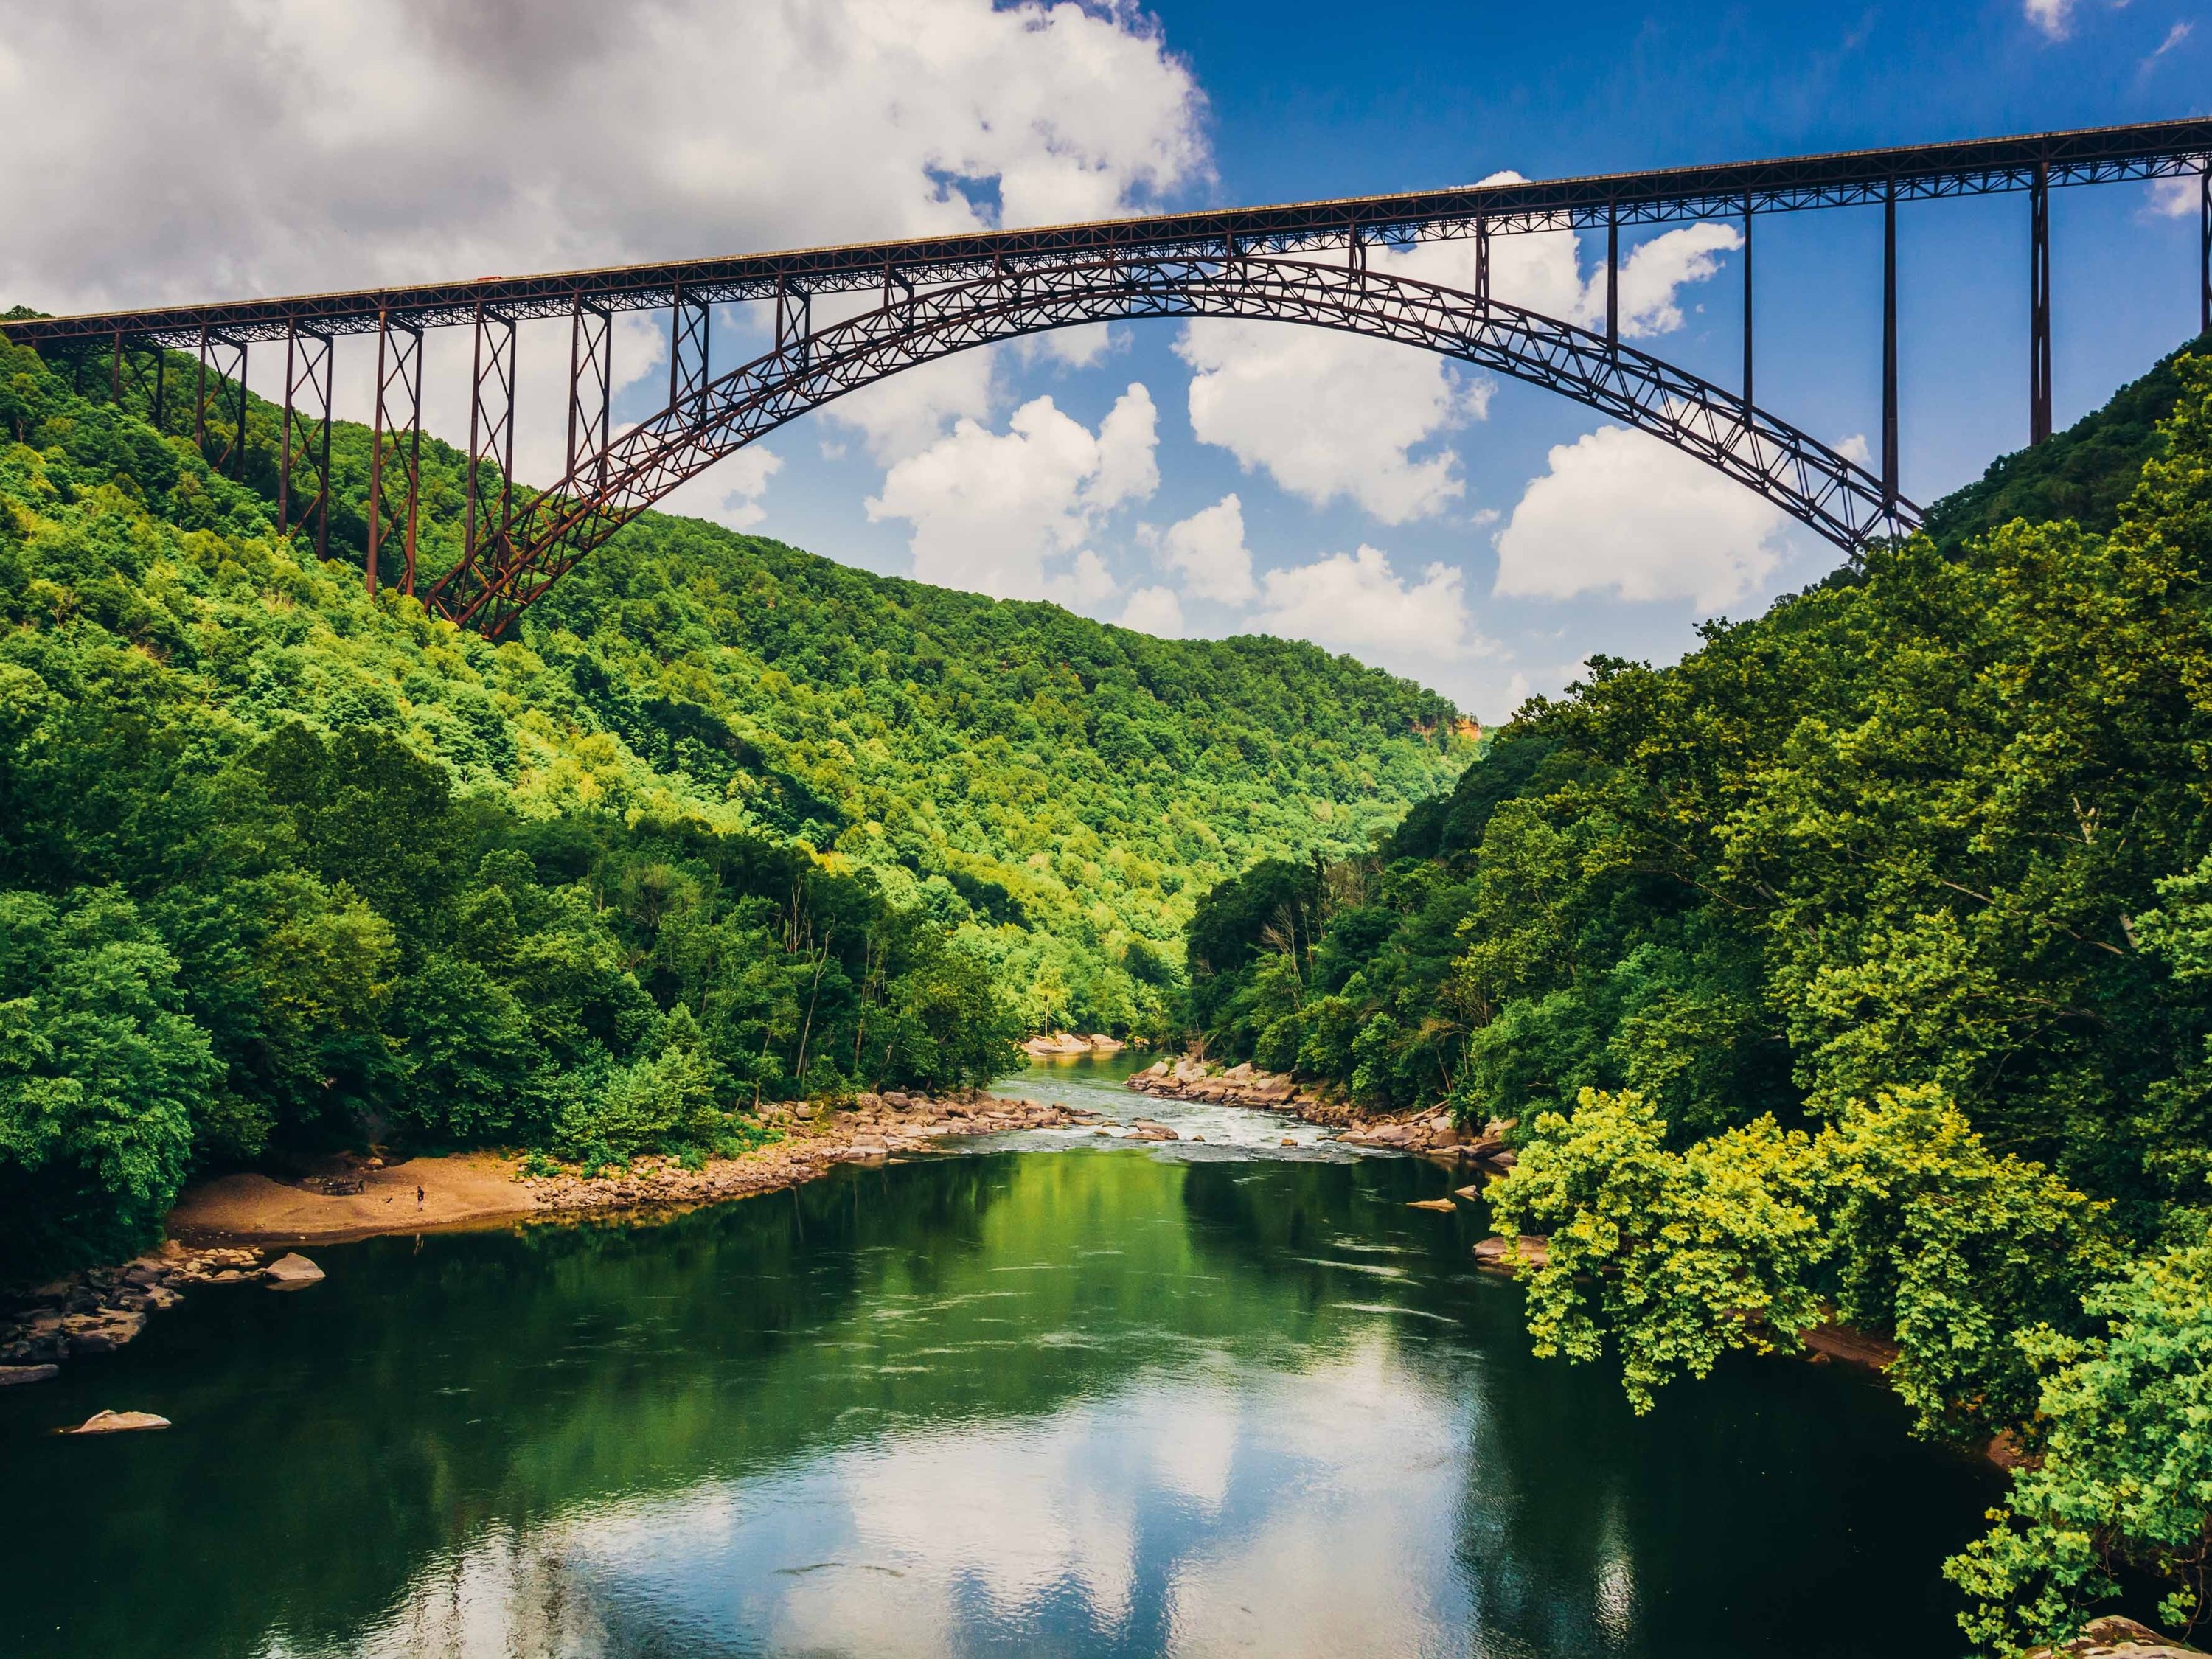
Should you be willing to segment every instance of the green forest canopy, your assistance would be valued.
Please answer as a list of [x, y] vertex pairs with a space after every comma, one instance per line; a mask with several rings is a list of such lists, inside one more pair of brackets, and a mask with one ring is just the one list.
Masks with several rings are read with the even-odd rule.
[[2185, 1631], [2203, 1619], [2212, 1554], [2212, 357], [2177, 356], [2066, 434], [2013, 458], [1929, 514], [1930, 533], [1878, 549], [1753, 622], [1710, 623], [1698, 649], [1668, 669], [1600, 659], [1564, 697], [1529, 702], [1447, 796], [1419, 805], [1375, 854], [1335, 862], [1265, 860], [1208, 893], [1190, 926], [1191, 1012], [1214, 1050], [1335, 1084], [1376, 1108], [1449, 1103], [1463, 1120], [1512, 1119], [1517, 1164], [1490, 1193], [1500, 1231], [1549, 1235], [1548, 1263], [1525, 1274], [1538, 1349], [1588, 1360], [1612, 1348], [1640, 1410], [1670, 1377], [1705, 1375], [1730, 1349], [1787, 1349], [1827, 1316], [1895, 1336], [1903, 1353], [1889, 1371], [1924, 1435], [2029, 1455], [1991, 1532], [1949, 1567], [1973, 1598], [1968, 1632], [2000, 1653], [2061, 1636], [2117, 1602]]
[[[1344, 658], [1273, 638], [1166, 642], [1069, 615], [866, 575], [769, 541], [653, 514], [630, 527], [495, 647], [360, 580], [368, 433], [334, 428], [332, 561], [273, 532], [278, 411], [250, 399], [242, 479], [216, 477], [192, 443], [189, 398], [169, 398], [158, 431], [144, 378], [111, 402], [105, 361], [84, 368], [0, 351], [0, 1278], [143, 1243], [188, 1174], [355, 1137], [536, 1146], [596, 1165], [648, 1148], [696, 1155], [747, 1142], [760, 1100], [977, 1081], [1012, 1067], [1024, 1032], [1055, 1024], [1159, 1034], [1179, 1016], [1182, 926], [1198, 892], [1257, 855], [1348, 852], [1452, 779], [1471, 750], [1444, 699]], [[422, 568], [436, 571], [456, 553], [465, 458], [424, 441]]]

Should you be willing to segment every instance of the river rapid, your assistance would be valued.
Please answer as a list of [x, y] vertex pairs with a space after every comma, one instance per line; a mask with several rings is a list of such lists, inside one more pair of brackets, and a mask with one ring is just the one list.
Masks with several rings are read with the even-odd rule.
[[[1413, 1655], [1946, 1659], [1961, 1648], [1938, 1562], [1973, 1534], [1997, 1484], [1988, 1469], [1908, 1441], [1902, 1410], [1875, 1379], [1838, 1367], [1743, 1359], [1633, 1418], [1609, 1369], [1531, 1358], [1515, 1285], [1473, 1268], [1481, 1217], [1407, 1208], [1449, 1186], [1428, 1164], [1347, 1154], [1312, 1127], [1249, 1111], [1138, 1100], [1120, 1087], [1127, 1061], [1045, 1063], [1003, 1091], [1158, 1119], [1200, 1140], [1141, 1146], [1081, 1130], [1000, 1137], [646, 1226], [586, 1220], [319, 1248], [327, 1280], [300, 1293], [207, 1286], [117, 1354], [69, 1364], [59, 1382], [0, 1392], [0, 1654], [76, 1656]], [[67, 1439], [51, 1431], [104, 1407], [156, 1411], [175, 1423], [162, 1433]]]

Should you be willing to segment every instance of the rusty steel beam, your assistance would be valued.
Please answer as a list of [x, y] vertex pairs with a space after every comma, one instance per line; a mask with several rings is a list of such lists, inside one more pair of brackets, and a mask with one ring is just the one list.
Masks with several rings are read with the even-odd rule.
[[679, 283], [671, 306], [669, 403], [673, 407], [702, 392], [712, 378], [709, 365], [710, 308], [706, 301], [684, 293]]
[[[434, 607], [468, 606], [484, 589], [489, 572], [507, 562], [507, 546], [513, 511], [513, 447], [516, 394], [516, 319], [480, 303], [475, 319], [469, 445], [461, 554], [459, 562], [438, 579], [428, 595]], [[495, 486], [492, 500], [487, 500], [485, 473], [488, 466]]]
[[2041, 167], [2030, 194], [2030, 445], [2039, 445], [2051, 435], [2052, 418], [2051, 329], [2051, 319], [2048, 179]]
[[[247, 397], [246, 382], [249, 341], [231, 339], [211, 330], [202, 329], [199, 339], [194, 431], [196, 443], [214, 471], [237, 478], [243, 477], [246, 446]], [[222, 447], [212, 454], [209, 424], [210, 368], [215, 370], [214, 394], [219, 404], [226, 381], [234, 387], [233, 426]], [[224, 353], [230, 353], [228, 371], [222, 367]]]
[[1718, 387], [1648, 355], [1576, 327], [1499, 301], [1360, 268], [1220, 255], [1203, 259], [1135, 262], [998, 276], [927, 291], [779, 345], [623, 434], [517, 513], [499, 561], [432, 599], [442, 614], [496, 638], [561, 575], [670, 490], [728, 453], [832, 399], [918, 364], [1016, 336], [1125, 318], [1225, 317], [1304, 323], [1413, 345], [1551, 388], [1661, 438], [1764, 495], [1836, 544], [1852, 550], [1917, 525], [1918, 511], [1845, 456]]
[[[334, 345], [329, 336], [296, 330], [287, 338], [277, 494], [277, 527], [280, 536], [313, 522], [318, 558], [327, 557], [330, 507], [330, 455]], [[306, 461], [313, 478], [313, 491], [295, 515], [293, 511], [295, 458]]]
[[[383, 545], [388, 537], [397, 532], [403, 546], [400, 591], [412, 594], [416, 585], [420, 471], [422, 334], [419, 328], [388, 321], [378, 331], [368, 499], [365, 578], [368, 592], [374, 595], [379, 588]], [[396, 504], [387, 484], [386, 443], [392, 447], [391, 472], [399, 489]]]
[[604, 454], [610, 437], [611, 400], [611, 354], [612, 319], [610, 313], [578, 297], [572, 312], [572, 336], [567, 431], [566, 471], [573, 476], [582, 456]]
[[1898, 495], [1900, 464], [1899, 430], [1899, 392], [1898, 343], [1897, 197], [1893, 188], [1884, 200], [1881, 373], [1881, 474], [1885, 495], [1893, 500]]
[[481, 305], [514, 319], [567, 316], [580, 295], [610, 310], [661, 309], [681, 293], [712, 305], [770, 298], [781, 284], [818, 294], [877, 289], [889, 266], [919, 284], [965, 283], [1002, 271], [1092, 265], [1117, 259], [1218, 257], [1231, 237], [1243, 255], [1279, 256], [1428, 239], [1735, 218], [1747, 200], [1759, 213], [1881, 204], [1893, 183], [1901, 201], [1982, 195], [2059, 186], [2195, 175], [2212, 165], [2212, 118], [1550, 180], [1462, 186], [1379, 196], [1186, 213], [574, 271], [9, 322], [0, 328], [20, 344], [107, 337], [118, 327], [133, 337], [191, 349], [203, 326], [238, 339], [278, 340], [295, 320], [327, 333], [370, 333], [384, 315], [422, 328], [471, 325]]

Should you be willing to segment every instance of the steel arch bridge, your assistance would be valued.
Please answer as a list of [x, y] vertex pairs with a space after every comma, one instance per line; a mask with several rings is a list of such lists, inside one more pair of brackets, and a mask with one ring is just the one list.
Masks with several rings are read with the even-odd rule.
[[[496, 639], [566, 571], [668, 492], [732, 452], [819, 406], [902, 370], [997, 341], [1085, 324], [1141, 318], [1232, 318], [1325, 327], [1407, 344], [1551, 389], [1658, 438], [1751, 489], [1848, 553], [1917, 525], [1918, 510], [1898, 492], [1897, 217], [1899, 203], [2016, 191], [2028, 194], [2029, 431], [2039, 442], [2051, 429], [2049, 190], [2054, 185], [2194, 176], [2199, 201], [2199, 319], [2212, 332], [2212, 120], [2195, 120], [1720, 166], [1155, 217], [528, 277], [0, 323], [15, 341], [77, 359], [106, 355], [112, 396], [143, 386], [161, 421], [169, 346], [197, 350], [192, 428], [217, 467], [242, 471], [249, 345], [281, 340], [285, 349], [276, 505], [280, 530], [308, 532], [328, 554], [332, 364], [337, 336], [374, 334], [375, 370], [365, 577], [374, 592], [388, 562], [402, 589], [415, 592], [423, 331], [466, 325], [475, 339], [462, 557], [421, 588], [430, 610]], [[1755, 214], [1876, 204], [1884, 213], [1883, 440], [1877, 474], [1754, 404], [1751, 234]], [[1618, 301], [1620, 227], [1726, 217], [1742, 222], [1743, 367], [1740, 390], [1730, 392], [1620, 341]], [[1603, 333], [1512, 306], [1489, 293], [1489, 243], [1495, 234], [1600, 228], [1607, 233]], [[518, 321], [564, 316], [571, 322], [566, 477], [548, 490], [518, 490], [512, 479]], [[664, 410], [618, 435], [611, 424], [612, 313], [648, 307], [669, 312], [670, 386]], [[1475, 240], [1474, 289], [1465, 292], [1370, 268], [1369, 248], [1443, 237]], [[774, 349], [719, 378], [708, 370], [713, 307], [755, 300], [774, 306]], [[879, 295], [861, 313], [814, 327], [815, 295]]]

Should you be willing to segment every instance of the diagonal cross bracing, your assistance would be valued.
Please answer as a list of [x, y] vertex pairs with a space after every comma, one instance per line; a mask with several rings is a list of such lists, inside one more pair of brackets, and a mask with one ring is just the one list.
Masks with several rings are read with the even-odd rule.
[[566, 570], [688, 477], [793, 418], [905, 368], [1002, 339], [1083, 324], [1150, 317], [1273, 320], [1335, 329], [1418, 347], [1552, 389], [1667, 441], [1759, 493], [1848, 551], [1917, 524], [1917, 510], [1848, 458], [1714, 385], [1656, 358], [1540, 313], [1440, 286], [1345, 265], [1227, 256], [1114, 262], [1000, 275], [921, 292], [802, 337], [680, 397], [659, 414], [577, 462], [560, 485], [518, 507], [495, 558], [458, 568], [431, 598], [443, 614], [495, 637]]

